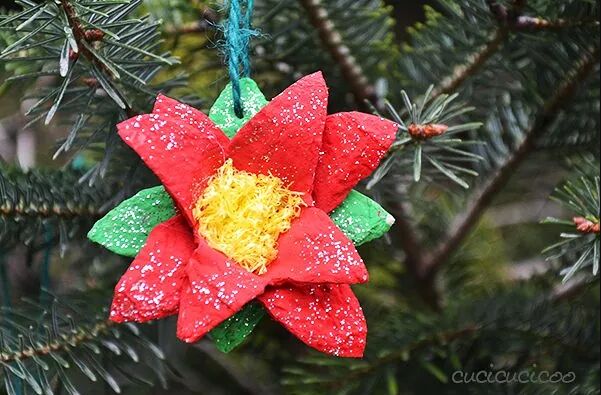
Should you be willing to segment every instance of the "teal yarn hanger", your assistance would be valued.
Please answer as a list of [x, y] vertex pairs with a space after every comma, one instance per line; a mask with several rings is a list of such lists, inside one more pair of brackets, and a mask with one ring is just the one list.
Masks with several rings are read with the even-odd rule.
[[[229, 0], [229, 14], [228, 19], [224, 27], [225, 43], [225, 53], [228, 64], [229, 76], [232, 84], [234, 107], [235, 114], [242, 119], [244, 115], [244, 111], [241, 94], [241, 78], [249, 77], [251, 72], [250, 51], [250, 38], [258, 33], [252, 29], [251, 22], [254, 4], [254, 0]], [[246, 3], [245, 7], [242, 6]]]

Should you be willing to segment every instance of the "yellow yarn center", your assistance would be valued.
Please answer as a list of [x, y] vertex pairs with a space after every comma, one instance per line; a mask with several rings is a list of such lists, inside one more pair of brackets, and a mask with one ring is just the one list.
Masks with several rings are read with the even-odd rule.
[[265, 274], [267, 267], [277, 256], [277, 242], [280, 234], [290, 229], [291, 221], [300, 215], [301, 208], [304, 204], [301, 193], [291, 191], [286, 187], [281, 179], [271, 175], [259, 175], [235, 169], [230, 158], [217, 172], [209, 182], [203, 194], [195, 204], [193, 214], [198, 223], [198, 230], [211, 247], [223, 253], [250, 272], [257, 274]]

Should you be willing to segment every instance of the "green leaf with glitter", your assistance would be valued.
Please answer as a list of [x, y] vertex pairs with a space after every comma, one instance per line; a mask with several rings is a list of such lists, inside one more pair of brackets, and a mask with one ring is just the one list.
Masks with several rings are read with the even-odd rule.
[[124, 201], [95, 224], [88, 234], [89, 239], [120, 255], [131, 257], [135, 257], [143, 247], [152, 229], [159, 224], [173, 217], [176, 213], [173, 201], [162, 186], [143, 190], [131, 198]]
[[209, 117], [216, 125], [220, 127], [229, 138], [232, 138], [240, 128], [246, 124], [250, 119], [264, 107], [268, 102], [254, 80], [247, 78], [241, 78], [242, 101], [244, 110], [244, 118], [238, 118], [234, 111], [232, 88], [231, 83], [225, 88], [210, 110]]
[[358, 192], [353, 190], [344, 202], [329, 215], [334, 222], [353, 243], [358, 246], [381, 237], [388, 231], [394, 222], [394, 217], [387, 212], [377, 203], [368, 197]]
[[254, 329], [266, 313], [263, 307], [257, 302], [252, 302], [248, 304], [239, 312], [225, 321], [210, 332], [212, 338], [217, 348], [224, 353], [228, 353], [243, 343], [245, 339]]

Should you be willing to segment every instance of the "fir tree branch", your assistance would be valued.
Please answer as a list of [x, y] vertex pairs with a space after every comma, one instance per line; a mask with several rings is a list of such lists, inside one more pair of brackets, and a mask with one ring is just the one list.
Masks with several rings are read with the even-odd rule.
[[97, 56], [88, 49], [89, 43], [86, 37], [86, 32], [84, 27], [78, 17], [75, 7], [71, 4], [69, 0], [60, 0], [60, 4], [64, 11], [68, 22], [73, 32], [73, 35], [77, 44], [78, 50], [93, 64], [105, 73], [107, 76], [114, 77], [113, 73], [107, 68], [105, 64], [98, 59]]
[[298, 0], [307, 13], [310, 21], [317, 31], [323, 44], [333, 59], [338, 65], [346, 82], [350, 87], [353, 94], [358, 105], [363, 107], [365, 102], [372, 102], [379, 109], [381, 109], [381, 103], [375, 92], [374, 88], [370, 83], [361, 66], [356, 59], [351, 53], [349, 48], [343, 43], [342, 36], [337, 30], [321, 0]]
[[557, 304], [576, 298], [584, 292], [597, 284], [599, 280], [593, 281], [587, 275], [583, 275], [575, 278], [566, 283], [560, 284], [555, 287], [548, 297], [548, 298], [552, 303]]
[[434, 310], [440, 310], [440, 296], [437, 289], [431, 286], [432, 282], [428, 275], [427, 268], [424, 263], [424, 257], [421, 246], [421, 241], [418, 237], [415, 229], [410, 222], [410, 218], [402, 202], [389, 203], [387, 208], [395, 218], [396, 222], [392, 229], [391, 234], [398, 242], [405, 254], [405, 258], [403, 263], [416, 283], [418, 292], [423, 300]]
[[550, 30], [560, 30], [566, 28], [591, 27], [599, 27], [599, 21], [592, 19], [578, 19], [574, 20], [566, 19], [550, 20], [542, 18], [525, 15], [519, 15], [517, 11], [521, 11], [525, 5], [525, 0], [519, 4], [519, 9], [509, 12], [505, 6], [498, 3], [494, 0], [488, 0], [489, 7], [500, 24], [508, 27], [513, 31], [527, 31]]
[[108, 210], [104, 207], [109, 196], [108, 191], [100, 188], [77, 184], [77, 180], [80, 175], [75, 172], [63, 171], [49, 172], [34, 171], [27, 173], [23, 173], [17, 170], [8, 170], [0, 168], [0, 195], [2, 199], [0, 206], [0, 219], [32, 218], [45, 219], [53, 218], [67, 220], [78, 218], [95, 219], [102, 217]]
[[449, 77], [445, 78], [439, 86], [432, 91], [431, 101], [443, 94], [449, 94], [455, 92], [468, 78], [476, 73], [494, 54], [498, 52], [509, 36], [509, 29], [500, 26], [493, 34], [488, 42], [476, 52], [470, 56], [465, 64], [458, 65]]
[[[68, 22], [73, 32], [73, 36], [77, 44], [79, 52], [84, 56], [97, 68], [101, 71], [109, 78], [113, 80], [117, 77], [114, 74], [101, 59], [89, 49], [92, 44], [86, 35], [86, 30], [83, 24], [78, 17], [76, 9], [69, 0], [60, 0], [60, 4], [64, 11]], [[128, 117], [133, 117], [139, 114], [127, 104], [129, 103], [123, 103], [125, 107], [125, 111]]]
[[514, 2], [513, 8], [509, 10], [504, 6], [498, 3], [494, 0], [488, 0], [489, 9], [499, 23], [498, 27], [492, 35], [490, 40], [476, 52], [470, 56], [465, 64], [458, 65], [454, 70], [449, 77], [445, 78], [439, 86], [432, 93], [432, 100], [443, 94], [449, 94], [455, 92], [468, 78], [476, 73], [493, 55], [499, 51], [512, 32], [526, 31], [559, 30], [565, 28], [588, 27], [599, 27], [599, 22], [595, 20], [575, 20], [561, 19], [554, 21], [519, 14], [525, 5], [525, 1]]
[[510, 31], [508, 20], [517, 18], [517, 14], [524, 5], [522, 2], [514, 2], [513, 10], [507, 10], [507, 8], [497, 3], [496, 0], [488, 0], [487, 2], [491, 12], [499, 22], [499, 26], [494, 32], [488, 42], [468, 58], [466, 63], [457, 66], [449, 77], [443, 80], [440, 86], [432, 91], [431, 101], [443, 94], [449, 94], [455, 92], [467, 79], [478, 71], [494, 54], [498, 52], [509, 37]]
[[580, 84], [590, 73], [599, 60], [599, 48], [597, 47], [583, 56], [577, 63], [574, 69], [560, 85], [558, 89], [545, 104], [523, 141], [506, 162], [501, 166], [477, 195], [465, 212], [457, 217], [446, 238], [435, 250], [430, 259], [426, 262], [427, 272], [431, 274], [437, 272], [470, 233], [473, 228], [497, 195], [507, 183], [516, 170], [536, 147], [536, 143], [541, 136], [545, 134], [565, 106], [571, 102]]
[[[116, 372], [121, 372], [138, 381], [145, 373], [145, 379], [141, 382], [149, 383], [147, 369], [154, 370], [163, 384], [165, 379], [161, 365], [165, 357], [162, 351], [143, 335], [134, 324], [118, 325], [107, 320], [105, 310], [93, 298], [93, 294], [87, 293], [87, 299], [81, 300], [71, 299], [67, 302], [61, 301], [51, 294], [42, 291], [39, 302], [25, 298], [18, 309], [2, 309], [0, 316], [0, 380], [3, 381], [8, 394], [30, 393], [45, 394], [56, 393], [50, 388], [49, 383], [61, 384], [70, 389], [69, 393], [78, 393], [76, 386], [85, 386], [86, 390], [91, 390], [91, 383], [79, 380], [70, 380], [72, 375], [82, 375], [92, 382], [97, 382], [100, 377], [116, 393], [122, 393], [120, 381], [108, 367], [114, 367]], [[145, 371], [134, 372], [128, 367], [132, 362]], [[15, 391], [13, 383], [17, 383], [23, 391]], [[97, 314], [89, 313], [98, 310]]]
[[[416, 232], [406, 215], [401, 204], [396, 204], [391, 212], [397, 220], [395, 233], [398, 237], [400, 244], [406, 255], [405, 265], [418, 283], [419, 291], [425, 301], [436, 310], [440, 310], [440, 296], [435, 284], [433, 273], [428, 270], [428, 264], [421, 250], [421, 243], [417, 237]], [[456, 67], [451, 75], [443, 80], [441, 84], [432, 91], [430, 99], [432, 101], [444, 94], [449, 94], [457, 90], [467, 79], [478, 71], [494, 54], [498, 52], [511, 33], [507, 27], [499, 26], [492, 35], [490, 40], [482, 47], [468, 58], [467, 62]], [[495, 13], [495, 5], [490, 3], [491, 12]], [[519, 7], [519, 3], [514, 6]]]
[[78, 332], [46, 344], [36, 344], [35, 347], [27, 347], [19, 351], [0, 352], [0, 362], [8, 364], [17, 361], [22, 361], [31, 358], [45, 356], [55, 352], [60, 352], [68, 349], [77, 347], [84, 343], [95, 339], [102, 335], [107, 334], [111, 326], [116, 325], [110, 321], [104, 321], [98, 323], [87, 331], [85, 331], [80, 328]]
[[600, 26], [599, 21], [590, 19], [575, 19], [573, 20], [569, 19], [547, 20], [547, 19], [529, 16], [520, 16], [512, 27], [516, 30], [532, 31], [551, 30], [561, 30], [567, 28], [595, 27], [597, 28]]
[[107, 210], [100, 207], [93, 207], [81, 205], [76, 206], [69, 204], [62, 206], [57, 205], [49, 206], [45, 204], [37, 205], [32, 204], [24, 205], [22, 200], [16, 203], [18, 204], [13, 204], [9, 201], [4, 201], [0, 207], [0, 217], [11, 218], [21, 218], [25, 217], [40, 218], [52, 218], [71, 219], [79, 217], [85, 217], [93, 219], [98, 219], [105, 215]]

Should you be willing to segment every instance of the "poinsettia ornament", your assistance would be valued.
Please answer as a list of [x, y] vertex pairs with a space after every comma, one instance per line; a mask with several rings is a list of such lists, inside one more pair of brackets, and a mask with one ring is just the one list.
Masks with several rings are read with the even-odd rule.
[[[194, 343], [257, 299], [271, 316], [308, 345], [326, 353], [347, 357], [361, 357], [365, 347], [367, 328], [361, 308], [349, 285], [368, 281], [368, 272], [352, 241], [372, 239], [373, 225], [360, 217], [373, 215], [381, 225], [376, 236], [391, 227], [391, 217], [381, 210], [374, 214], [369, 199], [351, 189], [373, 171], [394, 141], [398, 125], [379, 117], [355, 112], [327, 115], [328, 89], [320, 72], [300, 80], [268, 103], [250, 101], [243, 120], [212, 112], [211, 118], [195, 109], [164, 96], [158, 96], [152, 113], [132, 118], [118, 125], [119, 134], [161, 180], [178, 209], [165, 215], [169, 219], [152, 228], [135, 259], [116, 287], [110, 318], [117, 322], [144, 322], [178, 314], [177, 337]], [[135, 221], [140, 215], [122, 208], [109, 217], [113, 228], [103, 227], [104, 233], [143, 226]], [[117, 250], [125, 248], [127, 243], [115, 237], [97, 236], [102, 232], [92, 229], [91, 238]], [[162, 205], [153, 192], [146, 191], [146, 207]], [[225, 133], [210, 118], [219, 120]]]

